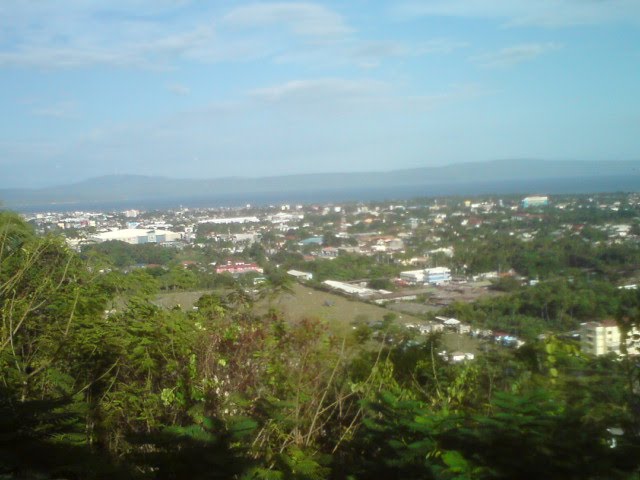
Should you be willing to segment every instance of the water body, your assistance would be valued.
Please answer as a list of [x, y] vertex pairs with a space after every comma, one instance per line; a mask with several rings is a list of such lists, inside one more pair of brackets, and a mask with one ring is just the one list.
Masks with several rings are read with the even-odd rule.
[[421, 185], [372, 187], [359, 187], [355, 185], [350, 188], [258, 193], [224, 194], [216, 194], [194, 197], [173, 197], [169, 195], [162, 198], [132, 199], [110, 202], [81, 202], [75, 203], [31, 205], [22, 207], [8, 205], [12, 209], [23, 213], [46, 212], [97, 211], [119, 211], [127, 209], [152, 210], [167, 210], [181, 207], [194, 208], [239, 207], [248, 204], [259, 206], [285, 204], [302, 204], [406, 200], [423, 197], [499, 195], [518, 194], [524, 195], [536, 193], [543, 194], [577, 194], [615, 192], [640, 192], [640, 176], [603, 176], [601, 177], [585, 177], [473, 182], [456, 182]]

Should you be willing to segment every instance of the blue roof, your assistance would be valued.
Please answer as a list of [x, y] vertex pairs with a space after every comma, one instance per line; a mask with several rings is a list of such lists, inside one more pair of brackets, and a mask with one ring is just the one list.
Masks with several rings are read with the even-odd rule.
[[316, 244], [321, 244], [323, 243], [323, 239], [322, 235], [317, 237], [310, 237], [303, 240], [299, 242], [299, 243], [303, 245]]

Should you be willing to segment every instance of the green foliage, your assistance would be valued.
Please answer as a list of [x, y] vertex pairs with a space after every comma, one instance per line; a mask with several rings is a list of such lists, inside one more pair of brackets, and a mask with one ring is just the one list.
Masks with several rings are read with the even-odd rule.
[[228, 425], [211, 418], [206, 418], [201, 424], [181, 427], [167, 427], [150, 434], [142, 434], [130, 440], [145, 447], [132, 455], [130, 461], [146, 471], [155, 472], [153, 479], [177, 479], [181, 478], [198, 479], [222, 479], [237, 478], [250, 469], [252, 462], [239, 445], [243, 444], [256, 427], [255, 422], [247, 419], [236, 419]]
[[101, 256], [114, 266], [119, 267], [125, 267], [140, 264], [151, 264], [166, 265], [177, 257], [177, 250], [150, 243], [148, 244], [132, 245], [125, 242], [114, 240], [84, 247], [82, 251], [84, 257], [97, 254]]
[[608, 282], [597, 281], [582, 277], [576, 277], [571, 280], [563, 278], [556, 278], [541, 282], [535, 286], [522, 288], [499, 297], [486, 297], [472, 304], [455, 303], [443, 310], [446, 314], [480, 327], [510, 332], [534, 341], [538, 334], [550, 331], [565, 332], [579, 328], [579, 323], [597, 318], [613, 317], [618, 313], [625, 291], [618, 290]]
[[368, 278], [387, 278], [397, 276], [400, 270], [396, 265], [379, 264], [375, 258], [361, 255], [343, 254], [332, 260], [320, 260], [307, 264], [293, 265], [297, 268], [307, 271], [311, 271], [314, 275], [314, 280], [321, 282], [327, 279], [340, 280], [345, 280], [345, 281]]
[[393, 284], [390, 279], [386, 278], [375, 278], [369, 281], [368, 286], [373, 289], [384, 290], [394, 290], [395, 288]]
[[[156, 271], [100, 272], [98, 257], [85, 262], [54, 237], [37, 238], [17, 216], [0, 212], [0, 476], [8, 478], [253, 478], [302, 479], [343, 478], [471, 479], [520, 478], [631, 478], [639, 472], [640, 425], [637, 366], [634, 360], [588, 359], [580, 354], [576, 345], [549, 335], [544, 343], [533, 340], [542, 329], [571, 329], [580, 320], [614, 314], [626, 330], [640, 321], [640, 295], [578, 274], [571, 280], [552, 279], [471, 305], [453, 304], [448, 312], [467, 322], [521, 332], [531, 340], [518, 350], [491, 349], [473, 362], [450, 366], [439, 355], [439, 336], [418, 342], [396, 323], [394, 314], [387, 314], [378, 332], [381, 342], [368, 342], [371, 331], [361, 317], [354, 333], [358, 341], [337, 337], [329, 324], [309, 316], [289, 323], [277, 308], [278, 295], [290, 292], [290, 277], [282, 270], [269, 270], [261, 291], [270, 301], [267, 309], [254, 305], [254, 295], [231, 278], [216, 275], [230, 288], [200, 297], [193, 312], [160, 309], [149, 300], [160, 289], [189, 289], [202, 282], [201, 271], [176, 266]], [[315, 263], [316, 274], [384, 278], [396, 267], [379, 265], [375, 259], [342, 256], [333, 261]], [[620, 262], [626, 251], [610, 248], [598, 252], [608, 262]], [[581, 252], [564, 252], [561, 261], [585, 262]], [[623, 429], [612, 449], [610, 427]], [[506, 252], [508, 261], [538, 262]], [[123, 258], [130, 253], [122, 245], [111, 246]]]
[[13, 397], [12, 392], [4, 389], [0, 393], [0, 478], [49, 478], [50, 474], [56, 478], [83, 479], [101, 478], [108, 476], [128, 477], [127, 469], [119, 467], [108, 455], [92, 450], [85, 442], [82, 407], [70, 399], [20, 401]]
[[512, 277], [508, 276], [509, 277], [502, 277], [495, 281], [493, 281], [490, 288], [494, 290], [505, 292], [513, 292], [519, 289], [522, 285], [520, 281]]
[[492, 399], [490, 414], [453, 415], [444, 411], [435, 410], [416, 400], [402, 400], [388, 393], [383, 393], [374, 401], [367, 404], [367, 413], [356, 443], [358, 447], [344, 459], [359, 478], [431, 478], [435, 479], [558, 478], [626, 478], [630, 474], [628, 461], [621, 469], [617, 464], [619, 454], [608, 447], [606, 429], [582, 421], [582, 412], [558, 401], [542, 390], [523, 394], [499, 393]]

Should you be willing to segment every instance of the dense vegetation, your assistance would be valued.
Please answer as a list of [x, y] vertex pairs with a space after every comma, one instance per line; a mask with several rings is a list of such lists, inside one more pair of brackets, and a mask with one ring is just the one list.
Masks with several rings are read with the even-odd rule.
[[[224, 295], [204, 295], [194, 311], [162, 310], [149, 301], [165, 274], [107, 272], [92, 256], [83, 259], [72, 253], [58, 237], [36, 237], [19, 217], [0, 212], [0, 477], [5, 478], [207, 478], [304, 479], [339, 478], [492, 479], [496, 478], [631, 479], [640, 474], [640, 381], [638, 366], [633, 359], [584, 358], [574, 344], [549, 336], [545, 341], [531, 342], [518, 350], [492, 349], [472, 363], [448, 365], [437, 355], [438, 337], [422, 343], [381, 341], [371, 348], [357, 335], [339, 338], [327, 324], [310, 317], [288, 324], [276, 307], [259, 314], [245, 289], [229, 287]], [[546, 284], [472, 307], [474, 319], [484, 314], [488, 323], [494, 316], [543, 318], [560, 322], [611, 313], [627, 325], [640, 319], [640, 300], [635, 290], [617, 294], [601, 284], [602, 296], [593, 297], [588, 278]], [[275, 274], [263, 288], [275, 295], [287, 285]], [[181, 275], [191, 270], [173, 265], [174, 285], [190, 285]], [[464, 307], [456, 306], [458, 316], [465, 317]], [[117, 295], [123, 306], [112, 310]], [[343, 268], [336, 260], [331, 268]]]

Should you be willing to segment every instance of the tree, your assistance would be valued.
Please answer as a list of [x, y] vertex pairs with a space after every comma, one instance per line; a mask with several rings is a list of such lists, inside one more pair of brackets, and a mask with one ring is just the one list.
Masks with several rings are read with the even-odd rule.
[[394, 288], [393, 283], [387, 278], [375, 278], [369, 281], [368, 286], [373, 289], [382, 290], [393, 290]]

